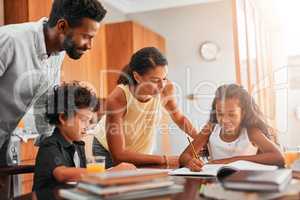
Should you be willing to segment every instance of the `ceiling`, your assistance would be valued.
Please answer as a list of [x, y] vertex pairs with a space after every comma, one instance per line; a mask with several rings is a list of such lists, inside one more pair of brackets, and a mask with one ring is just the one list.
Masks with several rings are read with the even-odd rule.
[[222, 1], [220, 0], [101, 0], [108, 4], [126, 14], [156, 10], [171, 8], [185, 6], [198, 4], [205, 3], [209, 3], [218, 1]]

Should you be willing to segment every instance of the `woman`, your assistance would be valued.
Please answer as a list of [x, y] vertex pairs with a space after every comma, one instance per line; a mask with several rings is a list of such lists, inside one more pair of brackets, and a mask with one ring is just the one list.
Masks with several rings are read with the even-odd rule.
[[[166, 58], [155, 47], [148, 47], [140, 50], [133, 55], [129, 63], [124, 69], [118, 81], [118, 85], [112, 92], [107, 99], [106, 106], [106, 116], [101, 121], [96, 132], [96, 138], [94, 141], [93, 154], [112, 158], [106, 160], [107, 167], [126, 161], [138, 165], [156, 164], [165, 165], [173, 165], [178, 163], [178, 156], [154, 155], [151, 154], [154, 141], [154, 133], [160, 117], [160, 111], [161, 105], [167, 110], [171, 118], [181, 129], [192, 137], [196, 136], [197, 132], [190, 122], [181, 112], [178, 108], [174, 95], [174, 86], [167, 78], [168, 70]], [[103, 130], [104, 124], [106, 124], [106, 130]], [[102, 132], [100, 129], [102, 126]]]

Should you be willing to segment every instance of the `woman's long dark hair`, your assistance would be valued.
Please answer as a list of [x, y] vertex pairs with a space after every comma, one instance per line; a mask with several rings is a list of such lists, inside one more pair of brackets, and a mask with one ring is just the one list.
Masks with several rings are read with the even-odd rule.
[[129, 85], [136, 85], [137, 83], [135, 79], [134, 78], [133, 73], [134, 71], [138, 73], [139, 75], [143, 75], [147, 73], [150, 69], [153, 69], [158, 66], [164, 66], [168, 64], [168, 62], [164, 55], [156, 48], [154, 47], [145, 47], [136, 52], [131, 58], [129, 64], [125, 66], [117, 82], [118, 84]]
[[234, 98], [239, 99], [239, 103], [242, 110], [243, 115], [241, 123], [241, 127], [249, 129], [252, 128], [257, 128], [261, 130], [269, 139], [272, 139], [271, 127], [265, 122], [263, 115], [259, 107], [255, 102], [253, 98], [250, 95], [243, 87], [236, 84], [226, 84], [221, 86], [217, 89], [215, 93], [215, 97], [212, 104], [212, 107], [209, 121], [213, 123], [218, 123], [216, 113], [216, 103], [218, 100], [223, 101], [226, 99], [229, 99]]

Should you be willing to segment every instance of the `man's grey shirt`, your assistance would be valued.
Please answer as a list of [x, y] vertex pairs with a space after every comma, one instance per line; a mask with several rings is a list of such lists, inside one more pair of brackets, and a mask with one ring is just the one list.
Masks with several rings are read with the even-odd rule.
[[34, 110], [37, 131], [41, 134], [48, 134], [52, 131], [51, 128], [45, 120], [45, 113], [48, 90], [52, 88], [55, 84], [59, 84], [60, 80], [60, 73], [61, 65], [63, 61], [65, 52], [62, 52], [48, 56], [47, 55], [43, 27], [46, 19], [44, 18], [37, 22], [34, 22], [19, 24], [4, 26], [0, 27], [0, 147], [15, 129], [18, 123], [29, 109], [33, 106]]

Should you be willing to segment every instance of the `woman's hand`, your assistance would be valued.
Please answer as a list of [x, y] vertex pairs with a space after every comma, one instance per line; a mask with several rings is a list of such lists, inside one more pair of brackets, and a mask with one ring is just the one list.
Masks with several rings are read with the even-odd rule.
[[178, 167], [179, 165], [179, 157], [177, 156], [169, 156], [167, 157], [168, 161], [167, 163], [168, 167]]
[[191, 159], [185, 167], [189, 168], [191, 171], [195, 171], [196, 172], [201, 171], [202, 168], [204, 164], [202, 161], [196, 158], [192, 158], [194, 159]]

